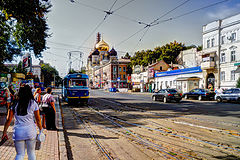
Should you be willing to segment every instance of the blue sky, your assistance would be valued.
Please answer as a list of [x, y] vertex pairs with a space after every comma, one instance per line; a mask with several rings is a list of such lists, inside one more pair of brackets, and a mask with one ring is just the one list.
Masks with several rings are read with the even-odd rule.
[[[180, 15], [189, 11], [203, 7], [207, 5], [221, 1], [222, 0], [188, 0], [136, 0], [114, 12], [113, 14], [108, 16], [95, 32], [93, 32], [96, 27], [103, 19], [106, 14], [101, 10], [109, 10], [115, 1], [116, 2], [111, 11], [113, 11], [131, 0], [73, 0], [76, 2], [70, 2], [70, 0], [52, 0], [52, 6], [51, 11], [47, 16], [50, 29], [47, 33], [51, 33], [51, 37], [47, 39], [47, 45], [49, 48], [43, 54], [43, 60], [48, 63], [56, 67], [60, 74], [60, 76], [64, 76], [67, 72], [68, 68], [68, 60], [67, 52], [72, 51], [79, 50], [84, 53], [83, 61], [86, 65], [87, 58], [96, 41], [96, 33], [99, 32], [103, 35], [103, 39], [108, 43], [110, 47], [114, 47], [118, 51], [118, 55], [121, 56], [128, 52], [133, 54], [136, 51], [141, 50], [152, 49], [157, 46], [161, 46], [175, 40], [189, 45], [193, 44], [198, 45], [202, 45], [202, 26], [212, 21], [239, 13], [240, 9], [240, 0], [230, 0], [226, 2], [188, 15], [183, 17], [166, 22], [160, 24], [149, 28], [145, 35], [143, 35], [146, 29], [130, 38], [129, 37], [145, 26], [134, 21], [150, 23], [184, 2], [186, 3], [172, 12], [160, 19], [163, 20]], [[71, 66], [77, 70], [79, 65], [78, 61], [76, 59]], [[38, 60], [34, 60], [34, 64], [38, 64]], [[80, 57], [76, 53], [75, 57]], [[141, 41], [138, 40], [143, 36]], [[86, 7], [86, 5], [90, 6], [92, 7]], [[124, 16], [126, 18], [120, 18]]]

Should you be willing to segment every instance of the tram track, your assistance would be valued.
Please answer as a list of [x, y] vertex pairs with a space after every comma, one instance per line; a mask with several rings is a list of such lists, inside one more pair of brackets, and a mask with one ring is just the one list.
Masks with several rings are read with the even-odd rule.
[[[177, 133], [170, 133], [163, 130], [151, 128], [136, 124], [127, 122], [120, 119], [118, 119], [115, 117], [112, 118], [123, 123], [128, 123], [126, 124], [131, 125], [144, 128], [148, 130], [154, 130], [162, 133], [171, 135], [177, 137], [179, 137], [187, 140], [201, 142], [199, 143], [204, 143], [214, 147], [218, 149], [220, 149], [224, 151], [231, 150], [238, 152], [240, 151], [240, 149], [231, 147], [227, 146], [229, 145], [218, 144], [208, 141], [194, 138], [192, 137], [185, 136], [176, 134]], [[120, 106], [122, 105], [118, 103], [118, 106]], [[110, 108], [114, 108], [112, 105]], [[113, 102], [111, 101], [111, 103], [115, 103]], [[107, 101], [105, 100], [104, 100], [105, 102]], [[122, 109], [121, 112], [123, 111]], [[119, 112], [119, 109], [118, 110]]]
[[[128, 129], [128, 133], [126, 133], [127, 132], [122, 132], [112, 128], [104, 126], [98, 123], [92, 121], [88, 119], [87, 120], [83, 120], [83, 116], [82, 115], [78, 113], [78, 111], [74, 109], [73, 112], [76, 117], [78, 117], [79, 121], [87, 123], [92, 123], [96, 126], [109, 130], [109, 131], [114, 133], [115, 134], [120, 134], [124, 137], [128, 138], [135, 141], [136, 142], [148, 147], [148, 148], [152, 148], [154, 151], [154, 147], [153, 149], [150, 145], [147, 144], [149, 143], [141, 142], [139, 140], [139, 139], [131, 137], [130, 137], [129, 133], [132, 132], [129, 130]], [[172, 158], [170, 154], [170, 159], [178, 159], [173, 156], [172, 155]], [[169, 157], [168, 157], [164, 155], [163, 154], [164, 159], [169, 159]], [[172, 152], [170, 152], [173, 154], [176, 154]], [[116, 124], [115, 122], [114, 125], [116, 125]], [[118, 127], [119, 125], [119, 124], [117, 125]], [[82, 118], [79, 118], [80, 117]]]
[[[114, 126], [118, 127], [124, 130], [122, 133], [127, 136], [132, 135], [134, 138], [136, 142], [140, 142], [140, 143], [145, 145], [146, 147], [151, 148], [158, 151], [162, 152], [168, 156], [168, 157], [165, 158], [178, 159], [179, 159], [178, 157], [185, 159], [192, 159], [192, 157], [187, 156], [182, 153], [171, 150], [171, 151], [164, 149], [164, 147], [163, 146], [152, 142], [143, 138], [145, 136], [135, 133], [129, 129], [128, 129], [121, 124], [117, 122], [113, 119], [113, 117], [106, 115], [98, 111], [98, 109], [88, 106], [90, 110], [95, 112], [99, 115], [111, 122]], [[173, 148], [172, 146], [171, 148]]]
[[[178, 116], [172, 115], [165, 115], [157, 113], [150, 111], [148, 111], [144, 109], [138, 109], [140, 108], [133, 105], [134, 104], [128, 105], [119, 102], [111, 101], [108, 100], [104, 98], [97, 98], [99, 99], [106, 102], [114, 104], [120, 107], [125, 108], [129, 110], [133, 110], [141, 112], [149, 113], [155, 116], [162, 118], [171, 118], [172, 122], [174, 123], [186, 125], [193, 127], [200, 128], [208, 130], [213, 130], [222, 133], [227, 134], [231, 136], [236, 138], [240, 138], [240, 133], [236, 131], [230, 130], [224, 130], [210, 127], [200, 126], [202, 125], [197, 125], [187, 122], [176, 120], [173, 119]], [[199, 118], [195, 117], [192, 117], [182, 116], [182, 118], [191, 119], [193, 119], [206, 122], [219, 123], [218, 121], [212, 121]], [[236, 126], [240, 125], [240, 124], [224, 122], [224, 121], [219, 122], [221, 123], [230, 124]], [[124, 110], [119, 110], [122, 111]]]
[[96, 134], [94, 130], [92, 130], [90, 126], [86, 123], [84, 119], [81, 119], [78, 115], [76, 111], [72, 110], [72, 112], [78, 122], [80, 122], [82, 127], [85, 129], [95, 143], [101, 151], [105, 157], [109, 160], [114, 160], [112, 156], [111, 156], [109, 152], [104, 146], [94, 135]]

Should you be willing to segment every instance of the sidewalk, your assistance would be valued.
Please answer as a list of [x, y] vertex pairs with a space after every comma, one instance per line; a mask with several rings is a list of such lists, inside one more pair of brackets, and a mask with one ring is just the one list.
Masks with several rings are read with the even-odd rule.
[[[36, 150], [36, 156], [37, 160], [60, 160], [67, 159], [67, 155], [65, 146], [65, 142], [63, 132], [62, 119], [61, 112], [59, 104], [58, 97], [55, 96], [56, 100], [56, 121], [57, 127], [60, 131], [52, 131], [44, 130], [44, 133], [46, 136], [45, 142], [42, 145], [40, 150]], [[12, 139], [12, 133], [13, 125], [11, 125], [8, 130], [8, 132], [9, 140], [3, 144], [0, 148], [0, 154], [1, 160], [14, 160], [16, 153], [13, 140]], [[2, 136], [2, 133], [6, 116], [6, 110], [4, 107], [0, 107], [0, 136]], [[27, 160], [27, 152], [24, 159]]]

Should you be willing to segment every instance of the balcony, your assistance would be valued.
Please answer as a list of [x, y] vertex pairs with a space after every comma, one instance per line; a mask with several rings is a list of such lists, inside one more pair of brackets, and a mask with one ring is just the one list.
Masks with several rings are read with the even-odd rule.
[[213, 61], [205, 61], [207, 62], [202, 62], [201, 65], [201, 69], [211, 69], [215, 68], [215, 62]]

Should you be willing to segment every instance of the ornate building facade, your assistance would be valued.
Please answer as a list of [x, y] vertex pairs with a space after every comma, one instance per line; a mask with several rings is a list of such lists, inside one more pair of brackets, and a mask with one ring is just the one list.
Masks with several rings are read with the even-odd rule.
[[127, 87], [127, 64], [130, 63], [130, 60], [126, 60], [118, 59], [117, 52], [113, 47], [109, 52], [109, 46], [101, 37], [100, 33], [98, 33], [97, 36], [96, 43], [94, 47], [93, 51], [91, 51], [88, 57], [87, 66], [87, 73], [89, 76], [89, 81], [90, 87], [95, 88], [102, 88], [109, 89], [118, 87], [123, 88]]

